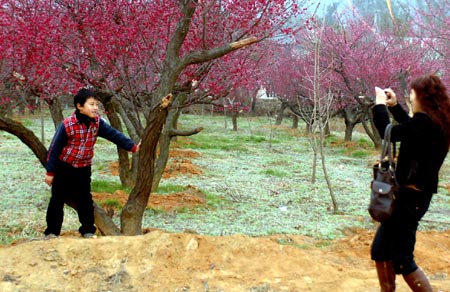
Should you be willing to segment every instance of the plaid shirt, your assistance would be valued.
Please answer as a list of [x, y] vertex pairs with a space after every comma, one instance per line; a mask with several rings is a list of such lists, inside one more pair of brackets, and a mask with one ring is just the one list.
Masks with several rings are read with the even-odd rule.
[[71, 165], [77, 168], [83, 167], [91, 165], [94, 154], [94, 146], [98, 137], [102, 137], [112, 142], [121, 148], [134, 153], [138, 148], [132, 140], [116, 129], [112, 127], [105, 121], [98, 116], [89, 123], [89, 127], [83, 122], [78, 120], [75, 111], [72, 115], [65, 119], [63, 123], [58, 127], [47, 154], [47, 161], [46, 165], [47, 175], [53, 175], [57, 168], [58, 161], [62, 161]]
[[90, 122], [89, 128], [87, 128], [86, 124], [79, 122], [74, 113], [68, 118], [64, 120], [64, 127], [68, 137], [68, 141], [66, 145], [62, 150], [58, 159], [72, 165], [73, 167], [78, 168], [85, 167], [91, 165], [94, 154], [94, 145], [96, 143], [99, 125], [99, 117], [95, 116], [94, 122]]

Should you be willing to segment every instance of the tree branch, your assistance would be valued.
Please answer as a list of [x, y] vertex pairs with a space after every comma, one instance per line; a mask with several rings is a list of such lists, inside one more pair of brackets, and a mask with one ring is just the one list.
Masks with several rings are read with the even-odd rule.
[[28, 146], [39, 160], [41, 164], [45, 167], [46, 161], [46, 156], [47, 150], [46, 148], [36, 135], [22, 124], [16, 121], [6, 117], [0, 117], [0, 131], [5, 131], [10, 133], [19, 138], [24, 144]]
[[255, 43], [259, 41], [256, 37], [251, 37], [245, 39], [227, 44], [221, 47], [215, 48], [209, 50], [205, 50], [192, 52], [182, 58], [181, 62], [181, 66], [185, 67], [189, 65], [203, 63], [223, 56], [233, 51], [237, 50]]
[[199, 127], [191, 130], [183, 130], [171, 129], [169, 132], [169, 136], [173, 137], [174, 136], [191, 136], [196, 134], [202, 131], [203, 129], [203, 127]]

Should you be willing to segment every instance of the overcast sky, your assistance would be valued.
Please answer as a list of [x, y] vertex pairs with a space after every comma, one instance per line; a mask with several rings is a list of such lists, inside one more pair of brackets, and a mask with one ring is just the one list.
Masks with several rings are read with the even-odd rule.
[[[326, 7], [334, 3], [338, 3], [338, 9], [341, 10], [346, 7], [350, 7], [354, 1], [352, 0], [310, 0], [309, 4], [310, 3], [321, 1], [320, 2], [320, 7], [318, 12], [320, 16], [326, 12]], [[400, 5], [405, 4], [413, 5], [418, 1], [398, 0], [390, 0], [393, 6], [400, 4]], [[388, 10], [386, 0], [377, 0], [376, 2], [381, 1], [379, 2], [383, 2], [383, 6], [387, 8]], [[316, 6], [315, 5], [317, 4], [313, 4], [311, 8]]]

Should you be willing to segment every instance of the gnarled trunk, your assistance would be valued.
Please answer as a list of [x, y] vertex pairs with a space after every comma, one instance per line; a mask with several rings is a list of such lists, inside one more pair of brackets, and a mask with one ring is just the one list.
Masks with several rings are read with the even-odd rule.
[[149, 199], [152, 187], [155, 167], [155, 157], [156, 149], [168, 112], [168, 107], [173, 95], [169, 94], [163, 98], [161, 103], [153, 108], [142, 138], [138, 167], [139, 178], [136, 182], [136, 184], [129, 196], [129, 198], [122, 211], [121, 216], [121, 233], [125, 235], [137, 235], [142, 234], [142, 218]]

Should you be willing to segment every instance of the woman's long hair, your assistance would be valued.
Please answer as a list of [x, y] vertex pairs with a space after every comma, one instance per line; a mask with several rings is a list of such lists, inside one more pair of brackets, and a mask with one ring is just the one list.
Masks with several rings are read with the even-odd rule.
[[441, 130], [443, 133], [447, 143], [447, 149], [450, 145], [450, 99], [445, 86], [439, 77], [433, 74], [424, 75], [412, 81], [411, 88], [416, 92], [416, 98], [419, 102], [422, 110], [429, 115], [434, 123], [440, 126]]

